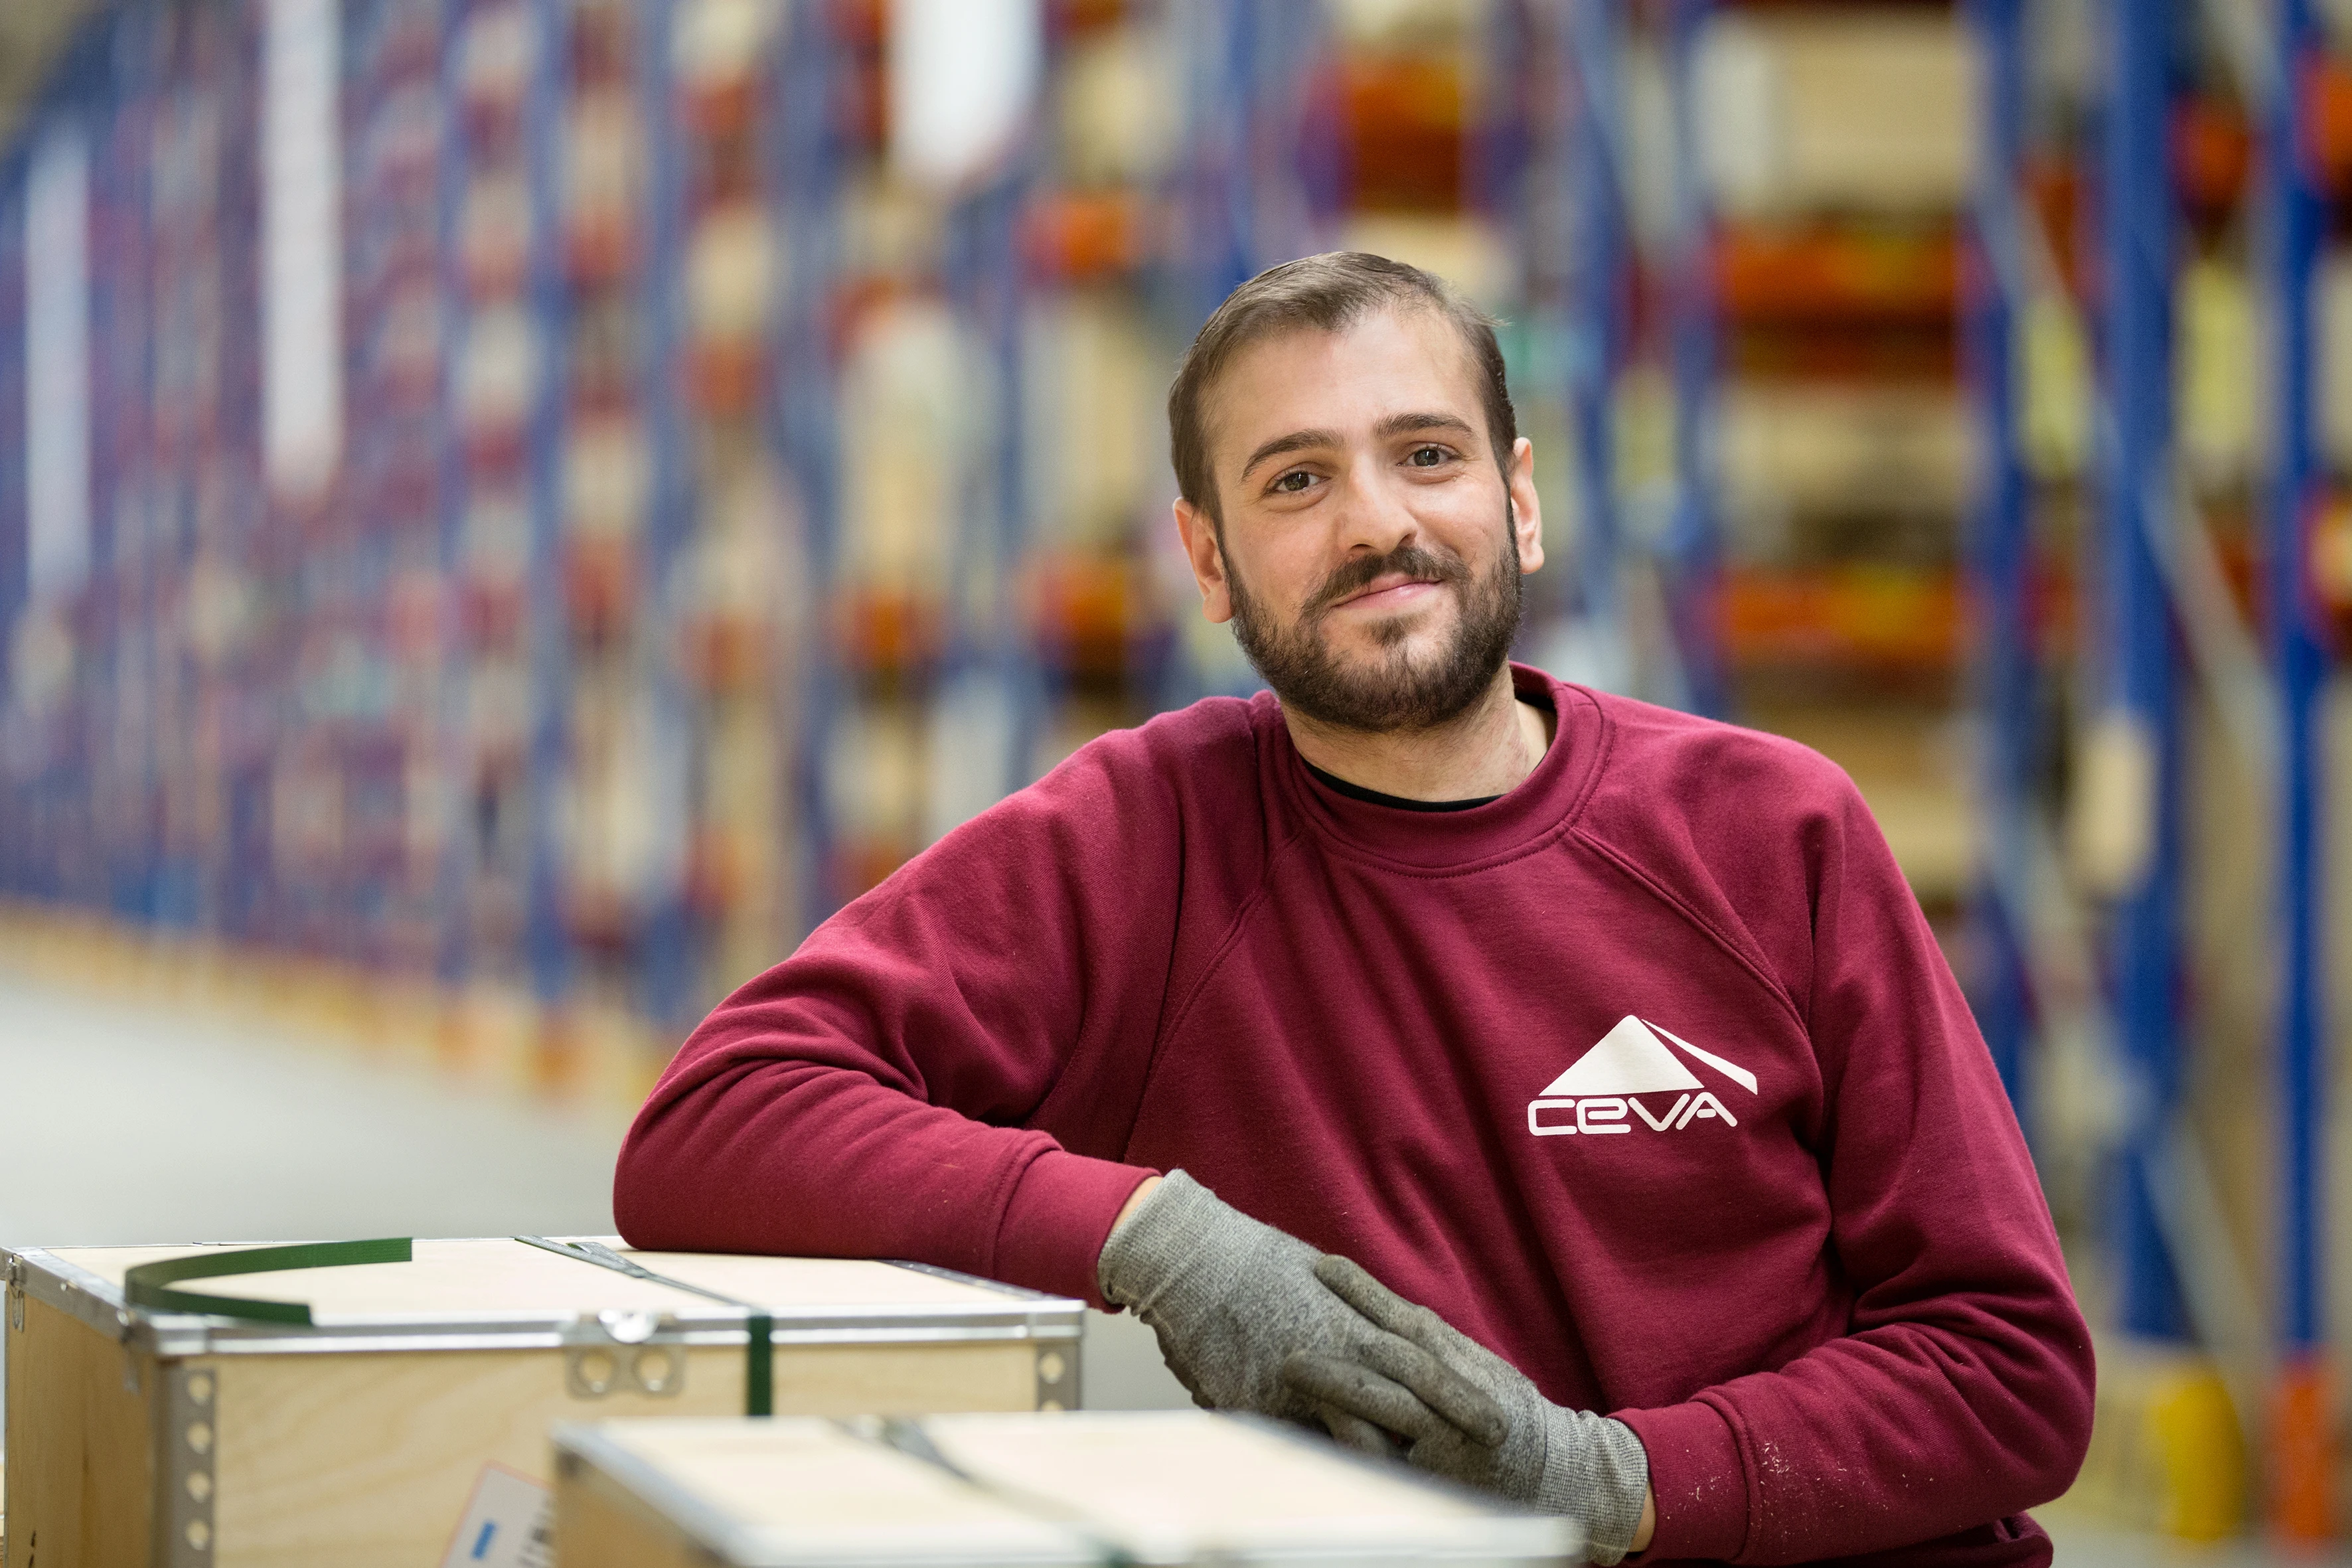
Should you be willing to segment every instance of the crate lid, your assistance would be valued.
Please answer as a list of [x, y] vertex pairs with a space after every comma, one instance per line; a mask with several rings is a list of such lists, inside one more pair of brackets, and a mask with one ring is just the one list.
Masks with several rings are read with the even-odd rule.
[[[1366, 1459], [1309, 1435], [1254, 1418], [1192, 1412], [1097, 1412], [1053, 1415], [945, 1415], [895, 1422], [647, 1420], [558, 1427], [554, 1437], [568, 1477], [586, 1465], [734, 1568], [801, 1568], [887, 1560], [910, 1565], [1121, 1561], [1171, 1564], [1260, 1561], [1406, 1564], [1478, 1561], [1501, 1563], [1575, 1560], [1582, 1536], [1573, 1521], [1521, 1512], [1394, 1465]], [[1046, 1534], [1024, 1542], [1011, 1519], [1046, 1528]]]
[[303, 1268], [293, 1271], [210, 1276], [201, 1282], [205, 1296], [308, 1306], [308, 1327], [151, 1310], [127, 1301], [124, 1278], [133, 1267], [217, 1250], [180, 1246], [1, 1249], [29, 1291], [112, 1335], [123, 1334], [163, 1354], [351, 1348], [355, 1338], [374, 1342], [373, 1348], [452, 1349], [477, 1343], [569, 1342], [588, 1324], [596, 1336], [677, 1343], [741, 1343], [755, 1310], [772, 1319], [772, 1341], [782, 1343], [893, 1340], [1071, 1339], [1078, 1334], [1083, 1304], [922, 1266], [868, 1260], [631, 1252], [614, 1238], [592, 1238], [658, 1279], [643, 1279], [510, 1237], [415, 1240], [408, 1261]]

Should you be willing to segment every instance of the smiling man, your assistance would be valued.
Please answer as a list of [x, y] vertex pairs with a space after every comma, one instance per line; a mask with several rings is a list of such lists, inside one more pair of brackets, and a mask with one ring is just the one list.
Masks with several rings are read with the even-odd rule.
[[1202, 1404], [1275, 1414], [1584, 1522], [1595, 1561], [2044, 1565], [2050, 1543], [2022, 1511], [2065, 1488], [2088, 1440], [2092, 1357], [2031, 1163], [1986, 1052], [1923, 918], [1849, 780], [1796, 744], [1582, 689], [1509, 661], [1524, 574], [1542, 565], [1539, 505], [1490, 321], [1424, 272], [1349, 253], [1287, 263], [1238, 289], [1200, 332], [1169, 399], [1179, 527], [1210, 619], [1228, 620], [1272, 692], [1209, 701], [1094, 742], [1048, 776], [944, 838], [728, 1000], [688, 1041], [640, 1114], [620, 1160], [615, 1210], [638, 1246], [905, 1257], [1136, 1310]]

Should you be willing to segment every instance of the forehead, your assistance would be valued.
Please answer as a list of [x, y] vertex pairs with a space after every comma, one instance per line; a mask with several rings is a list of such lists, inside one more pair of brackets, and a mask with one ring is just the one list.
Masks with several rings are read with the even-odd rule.
[[1385, 416], [1399, 412], [1451, 413], [1477, 429], [1485, 428], [1477, 368], [1459, 330], [1435, 310], [1394, 306], [1366, 315], [1335, 332], [1309, 327], [1285, 331], [1250, 343], [1236, 352], [1207, 392], [1207, 425], [1213, 458], [1222, 477], [1231, 478], [1230, 468], [1265, 440], [1304, 430], [1328, 430], [1345, 437], [1366, 434]]

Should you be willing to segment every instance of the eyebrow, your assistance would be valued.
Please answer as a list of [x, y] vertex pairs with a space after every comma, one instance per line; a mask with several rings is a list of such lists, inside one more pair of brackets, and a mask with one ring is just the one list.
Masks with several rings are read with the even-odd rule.
[[[1428, 430], [1444, 430], [1472, 437], [1476, 433], [1467, 422], [1454, 414], [1429, 412], [1406, 412], [1385, 416], [1373, 427], [1374, 439], [1385, 440], [1407, 433]], [[1244, 480], [1263, 463], [1272, 458], [1311, 447], [1339, 445], [1342, 438], [1337, 431], [1317, 428], [1297, 431], [1267, 441], [1252, 453], [1238, 477]]]

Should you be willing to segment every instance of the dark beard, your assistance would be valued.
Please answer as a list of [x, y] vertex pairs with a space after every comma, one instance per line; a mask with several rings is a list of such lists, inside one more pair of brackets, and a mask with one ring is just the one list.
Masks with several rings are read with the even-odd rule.
[[[1486, 691], [1507, 656], [1522, 616], [1522, 582], [1507, 513], [1504, 544], [1493, 572], [1480, 584], [1462, 561], [1408, 543], [1382, 556], [1355, 559], [1333, 573], [1305, 605], [1295, 626], [1276, 626], [1226, 561], [1234, 635], [1244, 653], [1286, 707], [1325, 725], [1367, 733], [1414, 732], [1437, 728], [1459, 717]], [[1423, 668], [1410, 664], [1399, 646], [1409, 631], [1409, 616], [1380, 623], [1373, 633], [1390, 656], [1370, 669], [1352, 672], [1333, 657], [1317, 632], [1322, 616], [1335, 603], [1390, 572], [1454, 586], [1461, 598], [1462, 616], [1451, 645]]]

